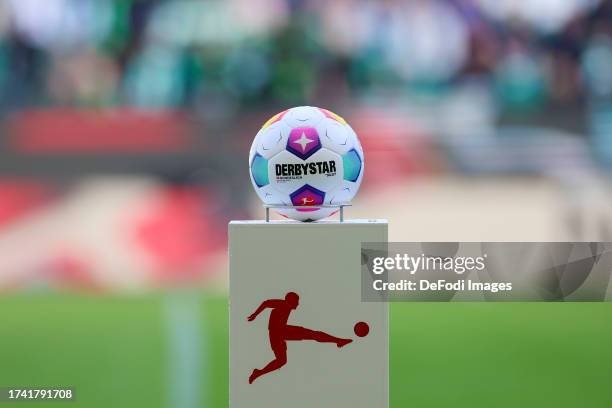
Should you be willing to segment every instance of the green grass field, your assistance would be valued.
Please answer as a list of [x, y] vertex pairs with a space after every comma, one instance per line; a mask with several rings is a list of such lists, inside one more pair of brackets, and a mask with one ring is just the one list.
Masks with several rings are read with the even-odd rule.
[[[391, 407], [405, 407], [611, 407], [612, 397], [612, 303], [413, 303], [391, 305]], [[129, 297], [33, 294], [4, 296], [0, 299], [0, 386], [70, 386], [75, 388], [76, 402], [52, 403], [52, 407], [168, 407], [168, 350], [163, 315], [164, 296], [154, 295]], [[202, 365], [206, 382], [202, 387], [205, 407], [226, 407], [228, 398], [228, 335], [226, 298], [202, 295], [200, 305], [206, 341]], [[45, 403], [0, 403], [0, 407], [49, 406]]]

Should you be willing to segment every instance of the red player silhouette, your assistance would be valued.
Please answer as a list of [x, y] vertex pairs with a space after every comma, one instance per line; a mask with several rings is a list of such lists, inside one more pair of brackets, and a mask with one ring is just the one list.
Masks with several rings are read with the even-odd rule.
[[265, 308], [271, 308], [268, 327], [270, 344], [276, 358], [261, 369], [254, 369], [249, 378], [249, 384], [253, 383], [257, 378], [268, 373], [279, 369], [287, 363], [287, 341], [313, 340], [317, 342], [335, 343], [339, 349], [352, 342], [352, 339], [344, 339], [333, 336], [321, 331], [316, 331], [299, 326], [289, 325], [287, 323], [290, 313], [298, 307], [299, 303], [299, 297], [297, 293], [293, 292], [288, 292], [283, 299], [270, 299], [263, 302], [254, 313], [249, 316], [247, 320], [252, 322]]

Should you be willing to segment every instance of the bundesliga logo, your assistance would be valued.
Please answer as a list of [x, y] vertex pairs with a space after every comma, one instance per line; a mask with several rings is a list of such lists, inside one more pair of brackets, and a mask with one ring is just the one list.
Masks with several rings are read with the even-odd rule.
[[334, 175], [336, 172], [336, 163], [333, 159], [329, 161], [322, 161], [300, 164], [302, 163], [294, 164], [276, 164], [275, 167], [277, 177], [282, 176], [290, 176], [313, 175], [319, 174]]

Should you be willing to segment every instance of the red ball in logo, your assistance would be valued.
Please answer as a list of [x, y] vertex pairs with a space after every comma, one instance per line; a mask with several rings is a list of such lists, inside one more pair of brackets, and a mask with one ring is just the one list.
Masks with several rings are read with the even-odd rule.
[[368, 335], [369, 331], [369, 326], [367, 323], [363, 322], [359, 322], [355, 324], [354, 329], [354, 333], [359, 337], [364, 337]]

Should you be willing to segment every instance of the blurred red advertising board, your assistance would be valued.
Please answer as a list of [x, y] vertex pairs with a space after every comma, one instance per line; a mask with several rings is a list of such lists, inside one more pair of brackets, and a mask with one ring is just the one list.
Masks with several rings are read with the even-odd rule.
[[9, 144], [16, 152], [33, 154], [46, 153], [135, 153], [181, 151], [188, 148], [190, 140], [190, 125], [183, 114], [169, 111], [141, 111], [128, 109], [104, 110], [49, 109], [26, 111], [14, 114], [8, 119], [7, 126]]

